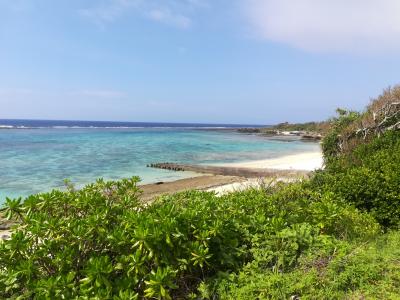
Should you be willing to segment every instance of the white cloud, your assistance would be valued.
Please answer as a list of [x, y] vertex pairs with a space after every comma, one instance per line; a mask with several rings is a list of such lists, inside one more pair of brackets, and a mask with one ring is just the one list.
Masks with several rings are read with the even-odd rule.
[[375, 52], [394, 51], [400, 49], [400, 0], [242, 0], [243, 7], [248, 19], [254, 27], [258, 36], [264, 39], [290, 45], [290, 46], [314, 52]]
[[84, 17], [101, 26], [105, 26], [107, 23], [111, 23], [124, 16], [125, 15], [134, 13], [153, 21], [184, 29], [190, 27], [192, 23], [191, 16], [196, 9], [202, 7], [207, 7], [207, 3], [206, 0], [132, 0], [108, 0], [100, 5], [78, 10], [79, 14]]

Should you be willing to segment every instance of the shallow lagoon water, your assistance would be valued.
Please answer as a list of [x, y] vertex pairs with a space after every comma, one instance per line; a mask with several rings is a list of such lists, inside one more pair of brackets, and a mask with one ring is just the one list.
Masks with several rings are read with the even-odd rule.
[[277, 157], [295, 153], [310, 151], [318, 149], [320, 145], [314, 143], [273, 141], [259, 136], [240, 134], [233, 131], [218, 131], [187, 128], [65, 128], [59, 129], [49, 128], [39, 129], [20, 129], [0, 130], [0, 203], [7, 197], [27, 196], [34, 193], [45, 192], [55, 188], [62, 188], [64, 179], [69, 179], [79, 187], [92, 182], [98, 178], [113, 179], [119, 179], [139, 175], [144, 183], [160, 181], [168, 181], [193, 176], [193, 174], [184, 172], [177, 172], [148, 168], [147, 164], [157, 162], [172, 162], [202, 164], [209, 164], [246, 161]]

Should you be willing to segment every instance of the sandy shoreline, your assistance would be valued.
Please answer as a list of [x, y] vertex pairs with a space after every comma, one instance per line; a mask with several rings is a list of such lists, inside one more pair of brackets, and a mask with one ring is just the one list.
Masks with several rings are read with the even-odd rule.
[[[314, 151], [289, 155], [276, 158], [246, 162], [236, 163], [230, 163], [215, 165], [227, 169], [227, 173], [232, 173], [228, 171], [234, 170], [237, 176], [218, 175], [206, 175], [178, 180], [170, 182], [166, 182], [155, 184], [148, 184], [141, 187], [143, 191], [142, 199], [148, 201], [162, 194], [170, 194], [187, 190], [195, 189], [200, 190], [213, 191], [220, 195], [230, 192], [255, 187], [260, 185], [260, 176], [251, 177], [244, 175], [239, 175], [242, 168], [244, 173], [251, 169], [256, 170], [276, 170], [276, 176], [272, 175], [268, 178], [275, 178], [279, 180], [292, 181], [302, 177], [301, 174], [306, 174], [309, 172], [323, 167], [323, 157], [321, 151]], [[304, 171], [293, 177], [293, 171]]]
[[[223, 164], [226, 166], [240, 168], [267, 169], [286, 170], [296, 170], [313, 171], [317, 169], [323, 168], [323, 156], [322, 151], [314, 151], [312, 152], [308, 152], [289, 155], [271, 159], [267, 159], [247, 162]], [[208, 189], [208, 191], [214, 192], [218, 195], [221, 195], [237, 191], [241, 191], [250, 188], [256, 188], [263, 184], [263, 180], [255, 178], [251, 179], [251, 178], [243, 181], [222, 185]], [[286, 181], [293, 181], [293, 178], [278, 177], [277, 180]]]
[[151, 200], [161, 195], [167, 194], [171, 194], [184, 191], [196, 189], [197, 190], [207, 190], [218, 187], [236, 183], [244, 182], [246, 180], [244, 178], [233, 176], [211, 175], [204, 175], [200, 176], [176, 180], [176, 181], [167, 182], [141, 185], [140, 187], [142, 191], [141, 199], [146, 202]]
[[321, 151], [315, 151], [309, 152], [289, 155], [271, 159], [258, 160], [254, 161], [237, 163], [231, 163], [223, 164], [223, 166], [232, 167], [243, 168], [264, 169], [287, 170], [299, 170], [312, 171], [323, 167], [323, 156]]

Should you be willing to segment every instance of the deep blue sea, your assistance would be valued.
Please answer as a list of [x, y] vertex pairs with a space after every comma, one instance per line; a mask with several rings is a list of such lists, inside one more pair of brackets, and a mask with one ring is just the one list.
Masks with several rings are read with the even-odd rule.
[[91, 182], [98, 178], [119, 179], [139, 175], [144, 183], [173, 180], [194, 175], [186, 172], [177, 172], [148, 168], [146, 164], [158, 162], [172, 162], [202, 164], [209, 164], [255, 160], [275, 157], [318, 149], [319, 145], [314, 143], [306, 143], [299, 141], [289, 142], [277, 141], [258, 136], [237, 133], [234, 128], [251, 126], [249, 125], [144, 123], [118, 122], [65, 121], [0, 120], [0, 204], [7, 197], [27, 196], [33, 193], [45, 192], [55, 188], [63, 188], [63, 179], [69, 179], [78, 187]]

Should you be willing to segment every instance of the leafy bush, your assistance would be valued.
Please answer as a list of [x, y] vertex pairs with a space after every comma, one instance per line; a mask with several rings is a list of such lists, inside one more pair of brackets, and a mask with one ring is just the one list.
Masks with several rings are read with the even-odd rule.
[[296, 123], [289, 123], [287, 122], [278, 124], [262, 130], [262, 131], [266, 130], [293, 131], [300, 131], [317, 133], [324, 134], [329, 130], [329, 122], [323, 121], [325, 122], [318, 122]]
[[331, 238], [364, 238], [376, 234], [379, 228], [371, 218], [344, 204], [338, 203], [332, 194], [321, 195], [305, 188], [302, 183], [234, 193], [218, 198], [213, 193], [199, 192], [188, 192], [162, 198], [146, 207], [138, 199], [137, 178], [115, 182], [105, 182], [101, 180], [78, 191], [71, 189], [65, 192], [57, 191], [28, 197], [24, 202], [8, 200], [7, 214], [20, 220], [21, 225], [15, 229], [10, 240], [0, 244], [0, 298], [20, 297], [25, 298], [54, 298], [95, 297], [103, 299], [117, 299], [189, 297], [200, 284], [225, 273], [237, 271], [245, 264], [255, 261], [267, 268], [273, 268], [279, 272], [291, 269], [303, 253]]
[[255, 263], [250, 264], [237, 274], [232, 274], [220, 280], [217, 289], [220, 299], [288, 299], [292, 298], [311, 299], [398, 299], [400, 292], [400, 266], [398, 262], [400, 237], [400, 232], [393, 232], [364, 243], [353, 243], [346, 241], [328, 240], [323, 242], [321, 249], [315, 248], [313, 252], [304, 253], [300, 259], [298, 265], [290, 272], [276, 272], [275, 270], [262, 268]]
[[324, 156], [325, 164], [329, 164], [333, 160], [340, 156], [342, 152], [341, 146], [341, 142], [342, 136], [344, 131], [360, 117], [359, 113], [353, 111], [349, 111], [341, 109], [337, 109], [338, 117], [330, 119], [331, 126], [323, 140], [322, 144], [322, 148]]
[[400, 223], [400, 132], [395, 131], [391, 132], [387, 132], [382, 136], [373, 140], [370, 143], [362, 144], [353, 150], [351, 154], [341, 156], [329, 162], [325, 171], [317, 173], [312, 180], [310, 184], [315, 189], [324, 192], [330, 191], [338, 197], [360, 209], [368, 211], [385, 227], [397, 227]]
[[376, 139], [386, 132], [400, 129], [400, 84], [394, 87], [386, 89], [382, 94], [371, 102], [364, 111], [360, 113], [341, 109], [337, 109], [338, 117], [330, 120], [331, 126], [323, 142], [323, 147], [325, 159], [327, 161], [334, 159], [341, 155], [350, 155], [354, 149], [360, 145], [368, 143]]

